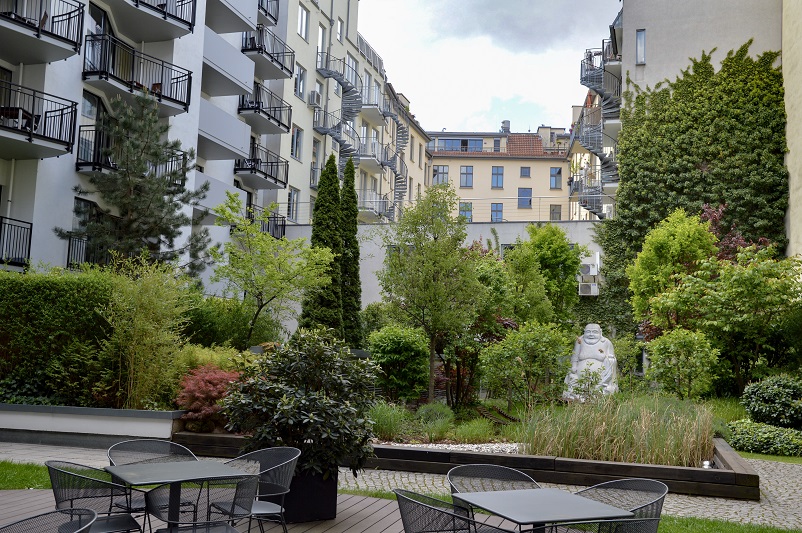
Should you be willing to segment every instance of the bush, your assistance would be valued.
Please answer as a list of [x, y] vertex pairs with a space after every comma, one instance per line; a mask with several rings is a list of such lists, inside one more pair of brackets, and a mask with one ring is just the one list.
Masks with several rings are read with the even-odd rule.
[[379, 439], [387, 441], [393, 441], [400, 435], [403, 429], [405, 422], [410, 419], [410, 414], [404, 407], [383, 401], [379, 401], [372, 406], [368, 413], [369, 418], [373, 421], [373, 431]]
[[709, 391], [712, 384], [712, 374], [718, 359], [718, 350], [712, 347], [703, 333], [679, 329], [675, 329], [649, 342], [648, 347], [650, 355], [650, 365], [646, 375], [648, 379], [656, 381], [667, 391], [677, 395], [679, 399], [690, 398], [697, 398]]
[[189, 431], [210, 432], [220, 426], [224, 425], [224, 418], [221, 414], [222, 407], [218, 404], [226, 394], [230, 383], [238, 379], [240, 372], [227, 372], [213, 365], [209, 364], [194, 369], [181, 379], [181, 390], [175, 402], [180, 408], [188, 411], [181, 418], [189, 421], [185, 426]]
[[742, 397], [742, 402], [753, 421], [781, 427], [798, 429], [802, 428], [802, 381], [786, 375], [777, 375], [749, 385], [744, 390]]
[[204, 297], [200, 294], [194, 294], [195, 303], [186, 315], [187, 321], [182, 333], [189, 341], [205, 347], [220, 346], [230, 346], [238, 350], [245, 350], [249, 348], [249, 344], [280, 340], [280, 325], [273, 322], [268, 314], [262, 313], [257, 320], [252, 337], [252, 342], [248, 342], [249, 323], [255, 312], [255, 307], [250, 303], [241, 300], [213, 297]]
[[373, 361], [382, 369], [378, 379], [378, 383], [385, 395], [394, 401], [416, 399], [428, 384], [428, 373], [429, 351], [427, 339], [419, 329], [390, 325], [370, 334], [368, 341], [368, 347]]
[[454, 414], [450, 407], [445, 404], [436, 401], [420, 406], [416, 412], [416, 418], [423, 424], [443, 420], [452, 423], [454, 419]]
[[461, 443], [483, 443], [492, 441], [495, 435], [495, 429], [493, 423], [489, 420], [482, 418], [477, 418], [458, 425], [455, 429], [455, 439]]
[[787, 456], [802, 456], [802, 431], [787, 428], [783, 428], [744, 419], [729, 423], [730, 434], [729, 444], [736, 450], [753, 453]]

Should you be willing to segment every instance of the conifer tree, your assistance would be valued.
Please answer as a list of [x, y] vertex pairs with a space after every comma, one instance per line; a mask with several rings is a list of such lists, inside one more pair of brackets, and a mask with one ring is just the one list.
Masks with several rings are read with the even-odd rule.
[[157, 261], [169, 261], [181, 257], [190, 272], [196, 273], [203, 268], [202, 255], [210, 240], [207, 229], [186, 234], [191, 226], [199, 223], [205, 212], [194, 218], [187, 213], [189, 207], [196, 208], [205, 197], [209, 187], [208, 182], [196, 190], [188, 190], [186, 186], [186, 173], [194, 168], [194, 150], [182, 151], [180, 141], [167, 139], [169, 124], [159, 119], [157, 102], [148, 96], [138, 96], [133, 106], [119, 98], [112, 101], [110, 115], [97, 126], [102, 137], [109, 140], [102, 153], [105, 160], [113, 163], [114, 171], [89, 176], [89, 189], [78, 185], [74, 189], [77, 195], [97, 198], [100, 209], [89, 214], [76, 205], [76, 216], [86, 222], [73, 231], [55, 227], [56, 235], [65, 239], [72, 236], [86, 239], [91, 249], [102, 253], [114, 251], [123, 256], [140, 255], [144, 249], [151, 259]]
[[360, 313], [361, 309], [360, 250], [357, 234], [358, 202], [355, 186], [355, 171], [353, 160], [349, 158], [344, 171], [344, 177], [340, 197], [342, 221], [341, 226], [343, 249], [341, 260], [342, 292], [342, 310], [344, 339], [351, 348], [360, 348], [363, 343], [363, 332]]
[[310, 243], [312, 247], [326, 247], [336, 256], [327, 273], [332, 282], [326, 287], [307, 290], [304, 297], [301, 314], [298, 324], [300, 328], [311, 329], [320, 325], [333, 329], [336, 335], [342, 339], [343, 329], [341, 280], [342, 235], [340, 229], [341, 222], [339, 181], [336, 161], [333, 154], [329, 158], [320, 176], [318, 192], [312, 216], [312, 230]]

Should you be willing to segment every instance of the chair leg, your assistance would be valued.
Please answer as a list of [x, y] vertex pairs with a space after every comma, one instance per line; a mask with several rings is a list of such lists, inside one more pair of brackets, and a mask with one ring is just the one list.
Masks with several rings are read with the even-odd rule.
[[283, 513], [282, 511], [279, 515], [281, 523], [284, 533], [288, 533], [285, 520]]

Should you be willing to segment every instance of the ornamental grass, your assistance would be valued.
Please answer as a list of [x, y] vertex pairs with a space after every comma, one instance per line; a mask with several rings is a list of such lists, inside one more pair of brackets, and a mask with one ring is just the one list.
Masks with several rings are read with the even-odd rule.
[[592, 402], [542, 407], [533, 409], [522, 424], [520, 436], [525, 454], [595, 460], [650, 464], [698, 467], [713, 456], [713, 414], [706, 406], [665, 397], [647, 396], [643, 397], [605, 397]]

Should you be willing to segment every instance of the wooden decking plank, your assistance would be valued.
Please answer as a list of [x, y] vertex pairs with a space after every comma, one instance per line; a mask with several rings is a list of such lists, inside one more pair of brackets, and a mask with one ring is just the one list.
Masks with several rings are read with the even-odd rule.
[[55, 501], [53, 497], [52, 490], [18, 490], [0, 491], [0, 524], [5, 524], [40, 514], [55, 509]]
[[379, 512], [386, 505], [386, 501], [364, 497], [358, 505], [355, 505], [349, 509], [348, 516], [341, 520], [337, 520], [326, 533], [340, 533], [349, 530], [359, 524], [364, 522], [373, 523], [377, 520], [376, 512]]
[[[403, 532], [403, 524], [402, 526], [400, 515], [396, 501], [392, 500], [386, 500], [387, 504], [382, 509], [381, 514], [384, 514], [379, 520], [372, 523], [361, 523], [355, 528], [351, 530], [355, 533], [399, 533]], [[380, 513], [376, 513], [377, 518]]]

